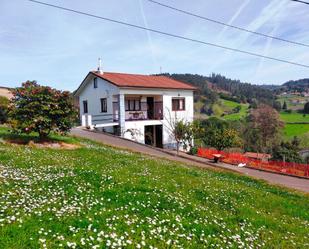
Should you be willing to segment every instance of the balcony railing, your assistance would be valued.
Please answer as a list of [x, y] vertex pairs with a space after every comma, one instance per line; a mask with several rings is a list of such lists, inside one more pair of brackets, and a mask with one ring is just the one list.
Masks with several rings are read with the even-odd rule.
[[[140, 110], [126, 110], [125, 113], [125, 121], [144, 120], [162, 120], [163, 118], [163, 102], [154, 102], [152, 107], [149, 107], [146, 102], [141, 102], [141, 105]], [[118, 121], [119, 115], [119, 106], [118, 102], [114, 102], [113, 105], [113, 115], [114, 121]]]
[[92, 124], [94, 125], [99, 124], [110, 123], [118, 121], [118, 114], [101, 114], [97, 115], [92, 115]]

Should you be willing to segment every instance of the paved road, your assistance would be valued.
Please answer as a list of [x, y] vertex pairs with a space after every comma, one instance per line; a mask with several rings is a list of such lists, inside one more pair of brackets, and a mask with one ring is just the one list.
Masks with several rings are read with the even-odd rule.
[[227, 170], [236, 172], [259, 179], [262, 179], [270, 183], [284, 186], [290, 188], [296, 189], [304, 192], [309, 193], [309, 180], [305, 179], [277, 174], [256, 170], [248, 168], [240, 168], [235, 166], [222, 163], [216, 164], [212, 163], [206, 159], [188, 155], [184, 153], [181, 154], [181, 157], [176, 156], [176, 153], [171, 151], [166, 151], [139, 144], [132, 141], [112, 136], [107, 134], [99, 133], [83, 130], [78, 128], [74, 128], [71, 132], [72, 135], [80, 137], [86, 138], [112, 146], [133, 151], [138, 152], [152, 156], [158, 157], [181, 162], [186, 164], [190, 166], [194, 166], [206, 168], [210, 168], [220, 170]]

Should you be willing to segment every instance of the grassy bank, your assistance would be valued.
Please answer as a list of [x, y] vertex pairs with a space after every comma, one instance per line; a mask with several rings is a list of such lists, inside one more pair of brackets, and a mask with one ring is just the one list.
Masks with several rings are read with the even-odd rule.
[[0, 190], [1, 194], [0, 205], [0, 248], [103, 248], [107, 247], [148, 248], [201, 248], [205, 247], [228, 248], [309, 248], [309, 197], [302, 194], [271, 186], [260, 181], [233, 174], [185, 167], [181, 164], [164, 160], [152, 159], [145, 156], [104, 146], [87, 140], [64, 138], [65, 141], [80, 144], [81, 148], [73, 150], [41, 149], [4, 143], [2, 137], [9, 137], [4, 128], [0, 128]]
[[301, 137], [305, 134], [309, 132], [309, 124], [285, 124], [284, 131], [284, 136], [287, 138], [293, 138], [294, 136]]
[[291, 123], [296, 122], [308, 122], [309, 124], [309, 115], [307, 114], [308, 115], [304, 115], [301, 113], [294, 112], [290, 113], [282, 112], [280, 114], [280, 118], [285, 122]]

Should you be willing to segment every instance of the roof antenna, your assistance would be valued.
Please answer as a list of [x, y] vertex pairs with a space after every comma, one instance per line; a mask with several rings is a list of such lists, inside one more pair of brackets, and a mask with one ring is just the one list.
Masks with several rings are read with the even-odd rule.
[[160, 74], [162, 74], [162, 66], [160, 66]]
[[97, 72], [101, 74], [103, 74], [102, 65], [101, 58], [98, 58], [98, 67]]

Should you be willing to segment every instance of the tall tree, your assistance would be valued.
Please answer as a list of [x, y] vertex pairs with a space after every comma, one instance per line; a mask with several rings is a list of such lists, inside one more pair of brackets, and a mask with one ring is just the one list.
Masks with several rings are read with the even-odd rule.
[[283, 110], [287, 110], [287, 104], [285, 100], [282, 107]]
[[276, 100], [276, 101], [273, 102], [273, 108], [279, 112], [280, 112], [282, 108], [281, 103], [281, 102]]
[[304, 161], [303, 160], [299, 154], [298, 152], [300, 151], [300, 140], [296, 137], [294, 137], [292, 141], [282, 142], [281, 143], [281, 144], [274, 147], [272, 155], [273, 157], [273, 159], [288, 162], [294, 162], [301, 163]]
[[252, 110], [249, 116], [249, 123], [250, 129], [255, 130], [255, 134], [257, 141], [260, 141], [260, 150], [263, 152], [269, 151], [276, 143], [278, 143], [280, 133], [280, 129], [284, 126], [283, 122], [280, 119], [279, 115], [277, 111], [271, 107], [267, 105], [261, 105], [256, 109]]
[[209, 119], [203, 122], [202, 121], [203, 130], [203, 134], [201, 134], [202, 139], [204, 144], [215, 148], [218, 150], [223, 150], [227, 148], [236, 147], [242, 146], [242, 142], [236, 130], [230, 127], [228, 123], [219, 119], [215, 118], [209, 118]]
[[305, 114], [309, 114], [309, 102], [307, 102], [304, 106], [304, 112]]

